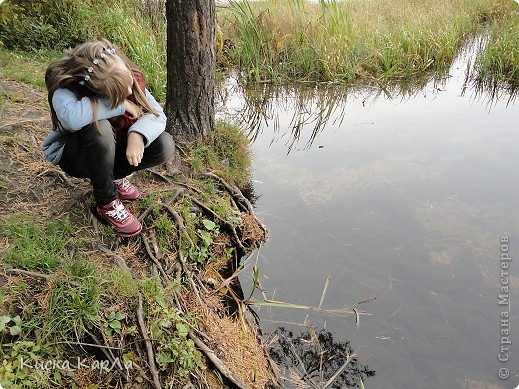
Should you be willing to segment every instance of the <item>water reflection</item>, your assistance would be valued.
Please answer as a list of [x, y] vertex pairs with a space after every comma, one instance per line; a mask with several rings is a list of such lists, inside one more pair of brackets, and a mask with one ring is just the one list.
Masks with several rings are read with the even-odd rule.
[[[321, 388], [338, 370], [349, 359], [347, 366], [344, 370], [333, 382], [329, 387], [337, 389], [344, 388], [358, 387], [361, 380], [365, 383], [367, 378], [375, 376], [375, 371], [369, 369], [368, 365], [362, 365], [354, 355], [354, 351], [350, 346], [350, 342], [335, 342], [331, 332], [322, 330], [318, 333], [312, 330], [302, 332], [295, 336], [292, 331], [288, 331], [284, 327], [280, 327], [271, 334], [268, 349], [270, 357], [283, 369], [282, 373], [286, 380], [298, 387], [306, 387]], [[302, 386], [303, 381], [308, 385]]]
[[[444, 77], [427, 74], [410, 82], [403, 83], [392, 81], [382, 84], [376, 81], [372, 84], [352, 85], [319, 84], [275, 85], [266, 83], [243, 86], [237, 73], [230, 73], [219, 89], [217, 95], [220, 115], [235, 121], [243, 127], [253, 143], [268, 126], [273, 126], [274, 135], [270, 144], [283, 139], [288, 155], [298, 143], [303, 151], [310, 148], [318, 135], [327, 125], [340, 126], [344, 120], [350, 101], [361, 99], [362, 105], [371, 104], [380, 98], [387, 99], [402, 103], [427, 94], [431, 97], [445, 90], [448, 83], [452, 84], [452, 79], [456, 77], [461, 96], [467, 96], [474, 100], [483, 100], [489, 108], [505, 99], [507, 105], [513, 103], [519, 91], [518, 86], [492, 80], [478, 81], [474, 65], [485, 49], [486, 41], [485, 37], [476, 37], [465, 46], [452, 66], [450, 73]], [[282, 126], [279, 121], [288, 112], [292, 113], [290, 122]], [[307, 140], [302, 140], [301, 136], [306, 136]]]
[[[351, 342], [361, 361], [377, 372], [368, 385], [371, 389], [382, 388], [436, 389], [441, 388], [515, 388], [519, 382], [519, 371], [505, 383], [496, 377], [500, 365], [495, 355], [499, 342], [499, 313], [496, 296], [499, 291], [499, 263], [496, 256], [500, 236], [507, 236], [519, 243], [519, 188], [519, 153], [518, 112], [505, 94], [482, 96], [469, 89], [463, 93], [466, 77], [467, 62], [457, 62], [442, 83], [431, 82], [422, 90], [399, 96], [390, 91], [320, 90], [315, 87], [303, 88], [309, 101], [305, 103], [294, 87], [271, 89], [265, 85], [251, 92], [230, 89], [225, 108], [230, 114], [247, 118], [247, 103], [263, 108], [248, 128], [253, 138], [255, 192], [259, 195], [256, 211], [270, 231], [270, 239], [257, 256], [262, 285], [278, 300], [307, 305], [317, 305], [324, 279], [331, 277], [327, 299], [330, 306], [341, 306], [344, 301], [359, 301], [369, 297], [378, 297], [357, 332], [353, 321], [332, 318], [314, 319], [313, 324], [333, 333], [335, 342]], [[306, 318], [290, 311], [261, 309], [259, 313], [265, 333], [277, 331], [279, 323], [302, 323]], [[519, 299], [519, 268], [512, 263], [511, 273], [512, 295]], [[511, 245], [514, 256], [519, 256], [519, 245]], [[243, 288], [254, 283], [244, 275]], [[258, 92], [257, 102], [245, 101]], [[295, 334], [300, 331], [283, 324]], [[321, 119], [311, 116], [311, 112], [321, 115]], [[508, 366], [518, 366], [516, 360]]]
[[[234, 120], [243, 127], [252, 143], [261, 135], [265, 128], [273, 124], [273, 131], [278, 137], [271, 140], [274, 142], [284, 137], [288, 155], [294, 146], [303, 141], [302, 150], [310, 149], [318, 134], [329, 124], [341, 125], [346, 113], [346, 107], [353, 98], [363, 97], [363, 105], [370, 101], [374, 101], [382, 97], [402, 102], [413, 98], [424, 91], [424, 87], [432, 81], [433, 85], [432, 90], [441, 91], [446, 79], [426, 77], [410, 83], [395, 83], [357, 86], [353, 85], [348, 86], [327, 84], [309, 85], [281, 85], [263, 84], [251, 85], [244, 88], [239, 84], [237, 77], [229, 76], [218, 91], [219, 105], [225, 109], [220, 109], [221, 114], [226, 108], [225, 116]], [[290, 132], [283, 132], [284, 128], [280, 124], [280, 118], [287, 112], [294, 112], [287, 127]], [[240, 107], [233, 107], [233, 100], [241, 101]], [[308, 136], [305, 142], [301, 139], [302, 135]]]

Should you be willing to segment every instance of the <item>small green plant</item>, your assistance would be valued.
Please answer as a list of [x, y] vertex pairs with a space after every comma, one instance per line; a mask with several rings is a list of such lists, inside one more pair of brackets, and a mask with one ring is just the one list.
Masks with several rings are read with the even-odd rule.
[[198, 236], [201, 241], [199, 245], [192, 246], [189, 250], [189, 258], [194, 262], [202, 263], [206, 261], [209, 255], [209, 248], [213, 241], [213, 236], [218, 235], [219, 233], [219, 228], [217, 224], [210, 220], [205, 219], [201, 221], [205, 229], [197, 228]]
[[108, 327], [108, 334], [112, 336], [112, 333], [121, 334], [122, 326], [121, 322], [126, 318], [126, 314], [124, 312], [116, 311], [112, 311], [106, 316], [106, 320]]
[[152, 318], [150, 325], [151, 338], [156, 341], [157, 347], [156, 361], [159, 366], [160, 370], [170, 372], [171, 381], [179, 380], [182, 382], [189, 374], [201, 361], [201, 354], [196, 349], [193, 341], [188, 336], [190, 329], [187, 325], [183, 323], [181, 318], [177, 311], [170, 308], [161, 297], [155, 299], [156, 304], [149, 313]]
[[37, 344], [32, 340], [26, 340], [22, 338], [22, 330], [25, 334], [30, 332], [31, 323], [28, 328], [19, 315], [12, 317], [8, 315], [4, 315], [0, 317], [0, 386], [17, 389], [25, 388], [48, 387], [45, 383], [48, 379], [50, 373], [39, 369], [34, 370], [33, 367], [39, 363], [50, 351], [50, 347], [46, 344]]
[[150, 337], [153, 341], [156, 359], [159, 368], [165, 375], [164, 379], [168, 387], [181, 387], [191, 372], [201, 362], [201, 355], [196, 349], [194, 343], [188, 336], [190, 329], [177, 310], [169, 303], [178, 289], [176, 284], [171, 284], [163, 288], [158, 277], [145, 279], [141, 288], [146, 306], [146, 315], [149, 325]]
[[48, 369], [38, 369], [34, 367], [41, 363], [44, 359], [52, 350], [50, 346], [45, 344], [41, 345], [37, 344], [33, 341], [16, 341], [12, 343], [2, 343], [0, 349], [0, 386], [7, 388], [17, 389], [28, 388], [51, 388], [51, 373], [55, 382], [61, 381], [59, 371], [52, 372]]
[[21, 333], [22, 329], [22, 321], [19, 315], [12, 318], [9, 316], [0, 316], [0, 334], [4, 331], [8, 332], [11, 336], [19, 335]]

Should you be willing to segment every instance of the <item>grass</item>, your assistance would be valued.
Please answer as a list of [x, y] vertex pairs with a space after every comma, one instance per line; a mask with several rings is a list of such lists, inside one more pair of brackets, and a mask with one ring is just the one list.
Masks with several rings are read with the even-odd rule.
[[47, 272], [53, 271], [60, 265], [61, 261], [68, 253], [67, 249], [70, 242], [71, 225], [67, 218], [50, 222], [44, 226], [33, 221], [25, 223], [17, 223], [13, 221], [8, 230], [8, 236], [12, 241], [12, 249], [7, 253], [6, 261], [10, 264], [26, 270], [35, 270]]
[[249, 146], [249, 141], [243, 131], [235, 125], [222, 121], [218, 121], [209, 141], [201, 140], [193, 147], [189, 150], [189, 162], [196, 171], [211, 171], [241, 188], [247, 185], [250, 178], [252, 159]]
[[83, 259], [74, 259], [64, 265], [56, 279], [51, 283], [49, 304], [43, 331], [44, 337], [48, 337], [54, 340], [65, 341], [72, 339], [79, 341], [84, 337], [87, 331], [99, 326], [100, 322], [99, 312], [102, 308], [101, 295], [103, 284], [97, 267]]
[[117, 45], [136, 63], [146, 76], [146, 81], [147, 85], [158, 100], [164, 100], [166, 92], [166, 50], [165, 17], [163, 21], [162, 27], [157, 30], [153, 29], [149, 19], [143, 18], [139, 12], [139, 5], [137, 2], [133, 7], [129, 7], [127, 2], [115, 2], [112, 6], [107, 8], [102, 16], [103, 30], [106, 37]]
[[[281, 1], [267, 0], [262, 2], [234, 1], [219, 14], [219, 22], [223, 32], [223, 38], [232, 42], [227, 51], [230, 62], [238, 65], [244, 71], [246, 80], [280, 82], [294, 81], [349, 82], [353, 81], [386, 83], [390, 80], [396, 81], [407, 80], [427, 72], [443, 76], [467, 39], [482, 32], [488, 23], [492, 23], [497, 36], [514, 25], [513, 16], [507, 17], [515, 4], [511, 1], [469, 0], [427, 1], [423, 0], [401, 1], [382, 0], [322, 1], [311, 3], [300, 0]], [[512, 28], [510, 35], [517, 31]]]
[[[511, 0], [420, 0], [400, 1], [382, 0], [320, 1], [311, 3], [304, 0], [268, 0], [251, 2], [246, 0], [219, 6], [216, 49], [220, 67], [238, 67], [242, 72], [244, 81], [281, 83], [298, 82], [321, 82], [377, 84], [408, 82], [415, 78], [446, 75], [453, 60], [467, 41], [480, 34], [489, 34], [488, 46], [478, 62], [475, 78], [482, 81], [514, 84], [519, 81], [517, 69], [517, 4]], [[108, 2], [100, 2], [96, 13], [85, 4], [75, 5], [82, 10], [81, 15], [89, 20], [74, 21], [74, 13], [67, 14], [68, 20], [76, 34], [87, 34], [80, 26], [86, 23], [95, 26], [89, 35], [107, 37], [122, 48], [147, 76], [147, 83], [157, 99], [164, 101], [166, 86], [166, 39], [164, 7], [158, 2], [133, 0], [129, 3], [117, 0]], [[34, 69], [23, 74], [23, 81], [43, 90], [43, 71], [50, 60], [57, 57], [60, 53], [44, 50], [31, 53], [12, 53], [2, 49], [0, 41], [0, 62], [5, 74], [17, 73], [16, 66], [30, 57], [36, 60]]]
[[519, 86], [519, 7], [511, 7], [505, 11], [503, 16], [491, 23], [488, 33], [488, 40], [484, 48], [480, 54], [473, 70], [474, 78], [478, 81], [493, 84], [506, 84]]
[[[46, 70], [50, 62], [60, 57], [62, 53], [52, 50], [41, 50], [32, 52], [16, 51], [8, 50], [0, 46], [0, 65], [2, 77], [11, 80], [16, 80], [24, 82], [41, 91], [46, 90], [44, 78]], [[4, 97], [0, 97], [1, 102]]]

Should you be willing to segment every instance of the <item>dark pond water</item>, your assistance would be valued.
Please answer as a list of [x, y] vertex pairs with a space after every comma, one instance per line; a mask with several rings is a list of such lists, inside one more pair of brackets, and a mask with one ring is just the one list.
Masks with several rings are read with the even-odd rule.
[[[322, 307], [330, 310], [352, 306], [371, 315], [361, 316], [358, 328], [354, 316], [342, 317], [284, 308], [257, 308], [265, 335], [271, 334], [272, 346], [283, 341], [285, 359], [294, 361], [293, 374], [315, 368], [327, 379], [343, 361], [347, 348], [358, 356], [334, 387], [345, 387], [362, 377], [365, 388], [517, 388], [519, 381], [519, 310], [519, 114], [515, 102], [507, 102], [507, 95], [491, 102], [486, 94], [478, 97], [469, 89], [462, 95], [465, 65], [463, 61], [455, 63], [445, 84], [430, 83], [416, 93], [391, 97], [375, 90], [345, 92], [332, 87], [320, 90], [242, 91], [230, 87], [225, 106], [228, 115], [238, 114], [249, 122], [243, 128], [252, 129], [254, 160], [254, 184], [257, 213], [270, 230], [269, 241], [248, 259], [240, 280], [247, 296], [252, 287], [252, 265], [258, 265], [261, 283], [269, 298], [297, 304], [319, 306], [327, 277], [329, 281]], [[306, 353], [314, 342], [307, 342], [310, 324], [318, 335], [322, 350], [335, 351], [335, 364], [322, 367]], [[498, 303], [503, 283], [509, 283], [510, 323], [500, 323], [509, 307]], [[501, 353], [506, 362], [499, 362], [502, 330], [510, 330], [511, 350]], [[501, 253], [510, 254], [508, 274], [501, 278]], [[510, 377], [505, 380], [497, 378], [499, 369], [508, 369]], [[502, 237], [509, 239], [508, 247], [501, 247]], [[377, 300], [357, 306], [358, 302], [373, 298]], [[312, 380], [319, 386], [318, 372]]]

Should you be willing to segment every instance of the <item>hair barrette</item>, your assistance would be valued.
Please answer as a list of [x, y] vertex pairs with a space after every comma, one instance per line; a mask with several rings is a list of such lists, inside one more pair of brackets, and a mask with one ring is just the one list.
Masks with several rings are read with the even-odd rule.
[[[80, 86], [81, 85], [85, 85], [85, 82], [89, 81], [91, 78], [91, 76], [87, 74], [84, 78], [83, 80], [79, 81]], [[89, 69], [92, 69], [93, 72], [93, 69], [91, 68], [89, 68], [88, 70], [90, 73], [90, 70]]]

